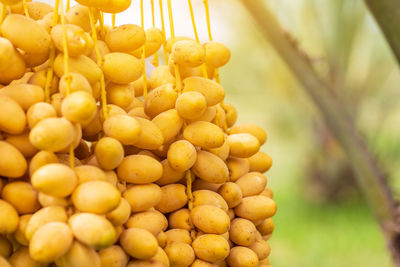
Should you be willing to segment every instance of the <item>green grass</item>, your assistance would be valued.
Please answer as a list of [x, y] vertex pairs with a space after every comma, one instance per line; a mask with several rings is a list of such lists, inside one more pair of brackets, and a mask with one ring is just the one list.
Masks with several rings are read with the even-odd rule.
[[327, 205], [309, 203], [300, 193], [299, 187], [291, 187], [275, 189], [276, 200], [280, 209], [275, 217], [276, 228], [273, 237], [270, 242], [272, 248], [271, 261], [275, 267], [297, 266], [318, 267], [334, 267], [377, 266], [381, 267], [390, 266], [390, 258], [384, 246], [384, 240], [377, 225], [366, 207], [359, 203], [342, 203]]

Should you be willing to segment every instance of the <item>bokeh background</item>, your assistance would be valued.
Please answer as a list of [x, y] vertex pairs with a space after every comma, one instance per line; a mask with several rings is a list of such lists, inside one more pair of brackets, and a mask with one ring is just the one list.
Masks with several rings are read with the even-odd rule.
[[[362, 197], [343, 152], [327, 130], [319, 114], [302, 89], [272, 48], [259, 32], [239, 0], [209, 0], [211, 12], [211, 23], [214, 40], [224, 43], [231, 49], [232, 55], [230, 63], [220, 70], [222, 83], [227, 92], [226, 102], [233, 104], [239, 110], [239, 122], [255, 123], [263, 127], [268, 132], [268, 140], [262, 150], [271, 155], [274, 161], [272, 169], [267, 173], [269, 185], [273, 190], [279, 210], [274, 218], [276, 229], [270, 242], [272, 248], [271, 261], [275, 267], [290, 267], [297, 266], [318, 267], [391, 266], [390, 257], [379, 229]], [[400, 107], [397, 103], [400, 96], [400, 72], [386, 42], [362, 1], [354, 0], [265, 0], [299, 48], [305, 52], [321, 76], [325, 78], [352, 116], [370, 148], [376, 154], [397, 199], [400, 191], [400, 179], [396, 179], [400, 174]], [[172, 1], [176, 34], [194, 37], [187, 0], [175, 0]], [[208, 41], [203, 0], [192, 0], [198, 29], [201, 41]], [[133, 23], [140, 25], [140, 1], [133, 0], [133, 6], [123, 13], [117, 15], [116, 24]], [[151, 27], [151, 10], [150, 1], [145, 0], [145, 28]], [[160, 27], [158, 0], [155, 0], [156, 25]], [[163, 1], [166, 26], [169, 34], [166, 1]], [[111, 18], [106, 16], [106, 23], [111, 24]], [[148, 74], [152, 67], [148, 64]]]

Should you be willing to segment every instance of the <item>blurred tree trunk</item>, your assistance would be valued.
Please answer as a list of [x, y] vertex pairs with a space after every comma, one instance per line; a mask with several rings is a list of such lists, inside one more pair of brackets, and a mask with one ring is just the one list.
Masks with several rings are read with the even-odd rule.
[[400, 0], [365, 0], [365, 1], [371, 12], [374, 16], [390, 46], [398, 62], [400, 63]]
[[400, 266], [400, 236], [399, 231], [400, 225], [398, 221], [398, 207], [387, 184], [382, 171], [358, 131], [353, 120], [341, 102], [334, 94], [330, 87], [317, 75], [305, 53], [301, 52], [293, 40], [281, 27], [275, 16], [271, 13], [262, 0], [241, 0], [252, 16], [262, 32], [285, 62], [307, 92], [314, 103], [319, 109], [325, 123], [330, 130], [332, 134], [338, 141], [347, 155], [350, 164], [353, 170], [356, 175], [359, 186], [365, 197], [382, 230], [387, 242], [388, 248], [392, 255], [395, 266]]

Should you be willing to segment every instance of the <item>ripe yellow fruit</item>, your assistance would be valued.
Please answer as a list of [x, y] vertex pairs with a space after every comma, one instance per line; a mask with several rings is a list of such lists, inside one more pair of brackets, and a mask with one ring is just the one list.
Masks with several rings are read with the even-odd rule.
[[146, 114], [152, 118], [156, 116], [162, 112], [166, 111], [175, 107], [175, 103], [178, 96], [177, 92], [174, 89], [172, 84], [164, 84], [157, 88], [156, 88], [150, 92], [144, 102], [144, 109]]
[[67, 207], [70, 203], [69, 199], [68, 199], [61, 197], [56, 197], [52, 196], [39, 192], [38, 197], [39, 203], [44, 207], [52, 206], [56, 206]]
[[27, 168], [27, 164], [26, 160], [22, 154], [12, 145], [4, 141], [0, 141], [0, 175], [12, 178], [16, 178], [20, 177], [25, 174]]
[[[21, 246], [23, 247], [18, 248], [8, 260], [11, 265], [11, 266], [15, 267], [32, 266], [37, 267], [35, 266], [41, 267], [46, 266], [46, 263], [41, 263], [37, 261], [33, 260], [29, 254], [29, 250], [27, 247]], [[0, 262], [0, 266], [4, 267], [2, 266]], [[6, 265], [4, 266], [8, 266], [10, 265]]]
[[36, 103], [43, 102], [44, 100], [44, 92], [42, 88], [38, 86], [30, 84], [12, 84], [14, 85], [9, 85], [2, 88], [1, 87], [0, 93], [8, 96], [18, 103], [25, 111], [29, 109], [30, 107]]
[[52, 105], [48, 103], [42, 102], [34, 104], [28, 109], [27, 114], [27, 120], [28, 124], [31, 129], [39, 122], [44, 119], [48, 118], [57, 117], [57, 115], [56, 111]]
[[89, 181], [79, 185], [74, 191], [71, 198], [74, 205], [78, 210], [84, 212], [88, 212], [100, 214], [104, 214], [109, 212], [117, 207], [120, 203], [121, 197], [119, 190], [111, 184], [105, 181]]
[[[145, 31], [146, 42], [144, 43], [145, 55], [146, 58], [156, 53], [160, 48], [163, 43], [164, 40], [163, 35], [160, 29], [156, 28], [150, 28]], [[143, 51], [143, 47], [141, 47], [130, 53], [131, 54], [138, 58], [141, 58]]]
[[192, 238], [190, 233], [188, 230], [180, 229], [172, 229], [167, 231], [166, 230], [165, 234], [167, 238], [167, 245], [168, 243], [177, 242], [181, 242], [186, 243], [190, 245], [192, 244]]
[[0, 218], [0, 233], [3, 234], [10, 234], [17, 230], [19, 219], [18, 214], [15, 208], [10, 204], [6, 201], [0, 199], [0, 210], [2, 211], [2, 215]]
[[142, 65], [140, 61], [133, 56], [123, 53], [115, 52], [107, 54], [103, 57], [103, 62], [102, 69], [104, 73], [106, 79], [110, 80], [112, 82], [119, 84], [127, 84], [136, 80], [142, 75]]
[[191, 266], [192, 267], [216, 267], [219, 265], [212, 263], [208, 262], [198, 259], [196, 259]]
[[29, 175], [32, 176], [35, 171], [41, 167], [47, 164], [52, 163], [57, 163], [59, 162], [57, 157], [56, 156], [53, 152], [45, 151], [41, 151], [36, 154], [36, 155], [32, 157], [30, 162], [29, 165]]
[[[19, 221], [18, 227], [16, 231], [14, 232], [13, 236], [16, 241], [20, 244], [24, 246], [28, 246], [29, 245], [29, 241], [26, 237], [25, 234], [25, 230], [27, 225], [29, 221], [32, 216], [31, 214], [26, 214], [28, 215], [24, 215], [20, 216]], [[2, 254], [4, 249], [4, 245], [5, 245], [2, 240], [2, 238], [0, 238], [0, 257]]]
[[135, 119], [127, 115], [119, 114], [114, 116], [110, 116], [107, 120], [105, 120], [103, 125], [103, 129], [106, 135], [114, 138], [121, 142], [124, 145], [128, 145], [136, 143], [139, 140], [141, 129], [139, 122]]
[[156, 211], [148, 210], [150, 211], [146, 211], [138, 213], [133, 214], [126, 223], [126, 227], [129, 228], [137, 228], [144, 229], [148, 231], [154, 235], [155, 237], [161, 232], [165, 230], [168, 226], [168, 222], [165, 216], [161, 213], [157, 211]]
[[174, 62], [179, 65], [185, 67], [195, 67], [199, 66], [205, 62], [205, 49], [199, 44], [195, 41], [191, 40], [180, 40], [175, 43], [172, 47], [171, 56]]
[[119, 178], [123, 180], [131, 183], [140, 184], [145, 184], [153, 182], [161, 178], [162, 174], [162, 166], [160, 162], [149, 156], [143, 155], [131, 155], [124, 158], [124, 159], [118, 167], [117, 170]]
[[127, 200], [131, 207], [131, 212], [137, 212], [144, 211], [153, 207], [158, 204], [161, 199], [162, 192], [159, 186], [155, 184], [147, 184], [143, 185], [134, 185], [129, 188], [123, 193], [123, 197]]
[[234, 182], [242, 176], [249, 172], [249, 163], [247, 159], [245, 158], [239, 158], [231, 157], [227, 160], [227, 164], [229, 171], [229, 179]]
[[131, 256], [138, 259], [149, 259], [157, 254], [158, 246], [157, 239], [148, 231], [143, 229], [135, 228], [129, 228], [122, 233], [120, 240], [120, 242], [125, 251]]
[[81, 91], [77, 91], [70, 94], [63, 100], [61, 108], [62, 114], [65, 118], [72, 122], [77, 123], [87, 123], [91, 121], [95, 116], [97, 111], [97, 107], [96, 102], [92, 95], [86, 92]]
[[[90, 39], [89, 41], [90, 36], [88, 36], [82, 28], [76, 25], [72, 24], [65, 24], [64, 28], [65, 27], [67, 39], [67, 46], [68, 52], [70, 56], [74, 57], [82, 55], [87, 51], [90, 44]], [[64, 53], [63, 40], [63, 30], [62, 25], [58, 24], [51, 29], [51, 37], [54, 45], [60, 52]]]
[[[90, 84], [93, 84], [100, 80], [101, 74], [101, 69], [93, 60], [88, 57], [84, 55], [82, 55], [75, 57], [69, 57], [69, 70], [71, 73], [75, 72], [80, 74], [84, 76], [88, 80]], [[54, 62], [54, 70], [58, 77], [62, 77], [65, 73], [64, 72], [64, 55], [60, 53], [57, 56]]]
[[128, 220], [131, 213], [131, 208], [129, 202], [123, 198], [122, 197], [119, 204], [117, 207], [106, 214], [106, 218], [115, 226], [119, 226], [123, 224]]
[[119, 84], [109, 83], [106, 88], [107, 94], [107, 99], [108, 103], [116, 105], [122, 108], [128, 108], [131, 104], [135, 96], [135, 92], [132, 83], [128, 84], [122, 84], [124, 85]]
[[[79, 26], [84, 30], [87, 32], [89, 32], [91, 28], [90, 23], [89, 12], [89, 8], [86, 6], [80, 5], [78, 4], [73, 6], [66, 12], [65, 17], [68, 22], [68, 23], [73, 24]], [[99, 16], [99, 10], [98, 12], [96, 8], [93, 12], [94, 16], [96, 22]]]
[[218, 190], [218, 194], [221, 195], [226, 202], [229, 208], [232, 208], [240, 204], [241, 201], [243, 196], [241, 189], [236, 183], [230, 182], [225, 182]]
[[51, 151], [55, 152], [60, 151], [66, 148], [74, 141], [75, 137], [75, 131], [74, 127], [71, 122], [63, 118], [46, 118], [37, 123], [31, 131], [29, 135], [29, 139], [32, 144], [37, 148], [43, 150]]
[[230, 149], [230, 155], [234, 157], [245, 158], [251, 157], [253, 155], [257, 153], [260, 147], [260, 144], [257, 138], [250, 134], [244, 133], [240, 133], [236, 134], [233, 134], [229, 135], [227, 139]]
[[254, 221], [255, 220], [260, 220], [265, 219], [271, 217], [275, 214], [277, 207], [275, 202], [271, 199], [265, 196], [261, 195], [251, 196], [243, 198], [241, 203], [235, 208], [235, 212], [237, 216], [250, 220]]
[[173, 266], [190, 266], [193, 262], [195, 259], [195, 255], [192, 247], [189, 245], [185, 243], [181, 242], [172, 242], [167, 245], [164, 250], [167, 255], [169, 259], [170, 264]]
[[228, 206], [226, 202], [221, 195], [213, 191], [209, 190], [201, 189], [203, 190], [197, 190], [193, 192], [193, 206], [195, 207], [203, 205], [211, 205], [219, 208], [226, 212], [228, 211]]
[[184, 208], [182, 209], [180, 209], [170, 214], [168, 218], [168, 224], [170, 228], [175, 229], [182, 229], [190, 231], [191, 230], [191, 226], [189, 222], [190, 220], [190, 213], [188, 209]]
[[82, 165], [80, 166], [75, 166], [74, 170], [78, 178], [78, 184], [82, 184], [91, 181], [107, 181], [107, 179], [106, 175], [103, 170], [95, 166], [87, 165]]
[[111, 246], [116, 240], [117, 235], [115, 230], [113, 226], [107, 219], [102, 216], [90, 213], [76, 213], [69, 218], [69, 224], [76, 239], [87, 245], [92, 247], [95, 249], [102, 249]]
[[257, 254], [247, 247], [238, 246], [231, 249], [229, 256], [226, 261], [230, 265], [228, 266], [237, 267], [247, 266], [250, 267], [255, 267], [259, 266], [259, 261], [257, 255]]
[[202, 205], [196, 207], [191, 210], [191, 218], [194, 225], [200, 230], [205, 233], [210, 234], [222, 234], [228, 231], [230, 226], [230, 220], [226, 212], [219, 208], [215, 206], [209, 205]]
[[81, 74], [80, 73], [72, 72], [67, 75], [63, 75], [60, 80], [59, 85], [59, 91], [60, 93], [64, 98], [67, 94], [67, 82], [69, 82], [70, 89], [70, 93], [72, 93], [78, 91], [83, 91], [89, 93], [91, 96], [93, 91], [91, 86], [87, 79]]
[[231, 128], [230, 130], [230, 134], [245, 133], [251, 134], [252, 135], [256, 137], [259, 141], [260, 145], [264, 144], [265, 143], [267, 139], [267, 135], [265, 131], [260, 127], [256, 125], [252, 124], [239, 124], [241, 125], [236, 125]]
[[96, 159], [99, 164], [103, 169], [107, 170], [111, 170], [117, 167], [122, 161], [124, 157], [124, 151], [123, 147], [120, 142], [116, 139], [111, 137], [104, 137], [98, 141], [95, 147], [95, 151]]
[[265, 188], [267, 184], [267, 179], [263, 174], [256, 172], [251, 172], [244, 175], [238, 179], [235, 183], [240, 187], [244, 197], [256, 195], [259, 195]]
[[37, 191], [33, 188], [31, 184], [26, 182], [11, 182], [4, 186], [1, 195], [2, 198], [14, 206], [18, 213], [21, 214], [33, 213], [40, 208], [38, 200], [38, 195]]
[[262, 236], [268, 235], [272, 233], [274, 229], [274, 223], [272, 219], [270, 218], [266, 219], [261, 223], [261, 224], [257, 226], [257, 230], [259, 231]]
[[166, 159], [161, 162], [163, 168], [162, 177], [156, 181], [154, 182], [161, 186], [164, 185], [175, 183], [182, 179], [184, 177], [185, 173], [176, 171], [170, 166], [167, 159]]
[[26, 64], [21, 54], [17, 51], [9, 40], [5, 38], [0, 37], [0, 83], [7, 84], [11, 82], [24, 76]]
[[185, 140], [180, 140], [171, 144], [168, 151], [167, 158], [170, 166], [175, 170], [179, 172], [184, 172], [189, 169], [193, 166], [195, 162], [197, 157], [197, 153], [195, 147], [189, 142]]
[[219, 235], [211, 234], [205, 234], [196, 238], [193, 242], [192, 246], [197, 257], [203, 260], [214, 263], [223, 260], [228, 257], [230, 248], [228, 243], [226, 239]]
[[64, 267], [82, 267], [86, 266], [101, 267], [101, 261], [99, 256], [94, 249], [83, 244], [78, 241], [74, 241], [71, 246], [69, 250], [62, 256], [55, 261], [57, 266]]
[[144, 44], [146, 40], [146, 36], [144, 30], [140, 26], [132, 24], [125, 24], [114, 28], [107, 32], [105, 37], [105, 41], [108, 47], [114, 52], [126, 52], [133, 51], [139, 48]]
[[225, 140], [225, 136], [223, 132], [219, 127], [212, 123], [203, 121], [198, 121], [190, 124], [185, 128], [183, 134], [185, 139], [192, 143], [193, 145], [203, 147], [201, 148], [208, 149], [217, 148], [223, 145]]
[[226, 119], [227, 127], [229, 128], [233, 126], [237, 120], [238, 114], [236, 109], [233, 105], [225, 103], [224, 104], [222, 107], [224, 110], [226, 115]]
[[271, 168], [272, 164], [272, 159], [268, 154], [261, 151], [258, 152], [249, 158], [248, 159], [250, 166], [250, 171], [254, 171], [258, 172], [263, 173], [267, 171]]
[[206, 57], [205, 62], [208, 68], [219, 68], [227, 64], [229, 60], [231, 55], [229, 50], [226, 46], [221, 43], [215, 42], [208, 42], [203, 45], [205, 49]]
[[262, 240], [258, 240], [248, 247], [255, 252], [259, 260], [263, 260], [267, 258], [269, 256], [270, 252], [270, 247], [268, 243], [264, 240], [260, 239]]
[[180, 95], [179, 96], [176, 101], [176, 109], [181, 117], [191, 120], [198, 118], [203, 115], [207, 108], [207, 103], [205, 98], [201, 93], [194, 91], [188, 91], [190, 92], [185, 92]]
[[48, 206], [50, 207], [45, 207], [34, 213], [30, 219], [27, 223], [25, 230], [25, 235], [28, 240], [30, 240], [35, 232], [42, 226], [48, 223], [53, 222], [67, 222], [68, 218], [65, 208], [60, 206]]
[[168, 66], [162, 65], [161, 65], [153, 69], [153, 70], [148, 79], [148, 84], [150, 88], [154, 89], [162, 85], [170, 83], [175, 85], [175, 78], [170, 72]]
[[78, 179], [76, 175], [72, 169], [63, 164], [57, 163], [52, 163], [44, 166], [40, 168], [34, 172], [31, 178], [31, 182], [34, 187], [39, 191], [52, 196], [59, 197], [64, 197], [69, 195], [73, 192], [75, 188], [78, 183]]
[[209, 152], [205, 151], [198, 151], [197, 155], [197, 159], [193, 167], [193, 170], [196, 176], [208, 182], [218, 184], [223, 183], [227, 181], [229, 176], [229, 172], [227, 167], [224, 161], [215, 155]]
[[161, 187], [161, 199], [155, 207], [157, 210], [163, 213], [167, 213], [172, 212], [181, 208], [187, 204], [188, 198], [186, 192], [186, 188], [184, 185], [178, 184], [172, 184]]
[[164, 144], [169, 142], [176, 136], [177, 136], [181, 129], [183, 125], [183, 119], [179, 116], [177, 111], [174, 109], [170, 109], [159, 114], [155, 117], [152, 120], [161, 131], [164, 139]]
[[244, 219], [240, 218], [236, 218], [231, 222], [231, 226], [229, 232], [229, 236], [231, 241], [240, 246], [249, 246], [255, 242], [256, 238], [256, 233], [257, 231], [255, 226], [251, 221]]
[[129, 257], [121, 247], [117, 245], [115, 245], [108, 248], [103, 249], [98, 252], [101, 262], [101, 266], [126, 267], [127, 266], [129, 259]]
[[54, 9], [52, 6], [46, 3], [40, 2], [28, 2], [27, 5], [29, 16], [35, 20], [38, 20], [43, 18], [47, 14], [53, 11]]
[[51, 262], [65, 254], [70, 248], [72, 244], [73, 240], [73, 235], [70, 228], [66, 223], [58, 222], [50, 222], [40, 227], [33, 235], [30, 241], [29, 250], [30, 256], [35, 260], [41, 262]]
[[2, 111], [0, 114], [0, 130], [12, 134], [19, 134], [23, 132], [25, 128], [26, 122], [26, 117], [24, 112], [20, 105], [14, 100], [10, 97], [5, 95], [0, 94], [0, 106], [2, 107]]
[[[13, 250], [12, 245], [9, 240], [5, 237], [4, 236], [0, 236], [0, 257], [3, 257], [8, 258], [12, 252]], [[30, 216], [28, 215], [25, 215], [20, 217], [22, 221], [22, 217], [26, 216]]]
[[221, 102], [224, 98], [225, 96], [225, 92], [222, 86], [217, 83], [214, 81], [201, 77], [190, 77], [183, 80], [183, 92], [194, 91], [196, 91], [202, 94], [205, 98], [208, 106], [212, 106], [217, 104]]
[[164, 143], [164, 139], [163, 135], [161, 131], [155, 123], [145, 118], [135, 117], [135, 118], [139, 123], [141, 128], [141, 132], [139, 138], [139, 139], [134, 145], [135, 147], [143, 149], [158, 149]]
[[48, 51], [51, 43], [51, 39], [49, 34], [39, 23], [32, 19], [22, 15], [16, 14], [11, 14], [6, 17], [1, 26], [1, 31], [4, 37], [10, 40], [16, 47], [21, 49], [26, 52], [33, 53], [44, 53]]

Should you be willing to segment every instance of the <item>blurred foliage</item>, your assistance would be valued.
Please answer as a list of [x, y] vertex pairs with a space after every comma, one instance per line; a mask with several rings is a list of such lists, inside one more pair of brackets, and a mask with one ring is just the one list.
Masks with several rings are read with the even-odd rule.
[[[358, 193], [344, 154], [325, 128], [318, 114], [286, 67], [253, 25], [239, 3], [234, 1], [227, 7], [226, 2], [214, 0], [211, 5], [218, 7], [224, 20], [228, 21], [231, 31], [226, 34], [230, 39], [229, 46], [233, 52], [230, 64], [221, 70], [223, 83], [228, 92], [227, 102], [233, 103], [239, 109], [239, 121], [263, 124], [268, 133], [270, 141], [262, 149], [273, 156], [274, 162], [272, 170], [267, 173], [270, 185], [275, 193], [279, 209], [275, 219], [277, 229], [271, 241], [273, 265], [281, 266], [390, 266], [390, 259], [378, 227], [363, 202], [358, 200]], [[267, 2], [274, 11], [287, 32], [291, 34], [298, 46], [310, 58], [315, 68], [330, 84], [333, 92], [343, 102], [383, 167], [396, 196], [400, 195], [400, 179], [396, 179], [400, 173], [399, 163], [400, 145], [400, 108], [396, 103], [399, 96], [400, 76], [399, 69], [389, 48], [361, 0], [268, 0]], [[320, 202], [324, 197], [336, 201], [332, 203]]]

